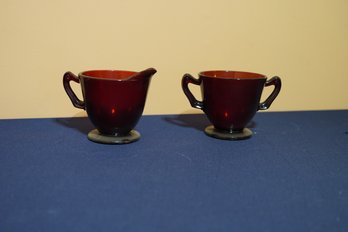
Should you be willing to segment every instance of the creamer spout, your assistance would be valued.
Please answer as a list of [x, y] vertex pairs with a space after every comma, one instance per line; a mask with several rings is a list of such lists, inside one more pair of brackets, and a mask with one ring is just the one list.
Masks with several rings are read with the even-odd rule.
[[146, 69], [142, 71], [136, 73], [128, 78], [126, 79], [129, 80], [136, 78], [151, 78], [157, 71], [157, 70], [153, 68], [149, 68], [147, 69]]
[[139, 76], [148, 77], [150, 77], [154, 75], [157, 71], [157, 70], [153, 68], [149, 68], [147, 69], [142, 71], [138, 73]]

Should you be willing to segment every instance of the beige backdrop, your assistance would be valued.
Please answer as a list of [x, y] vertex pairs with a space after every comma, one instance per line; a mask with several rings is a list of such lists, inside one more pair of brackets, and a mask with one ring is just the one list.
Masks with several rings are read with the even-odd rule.
[[[144, 114], [192, 113], [200, 111], [191, 108], [181, 90], [180, 81], [183, 74], [187, 72], [196, 75], [199, 71], [211, 69], [228, 69], [258, 72], [269, 76], [278, 75], [283, 79], [283, 89], [270, 110], [277, 111], [299, 110], [348, 109], [348, 1], [344, 0], [171, 0], [58, 0], [54, 1], [40, 0], [0, 0], [0, 118], [55, 117], [68, 117], [82, 115], [83, 111], [73, 107], [62, 87], [62, 74], [69, 70], [75, 73], [88, 69], [125, 69], [138, 71], [153, 66], [159, 71], [152, 80]], [[80, 92], [79, 85], [74, 85], [76, 91]], [[199, 94], [198, 88], [192, 87], [195, 93]]]

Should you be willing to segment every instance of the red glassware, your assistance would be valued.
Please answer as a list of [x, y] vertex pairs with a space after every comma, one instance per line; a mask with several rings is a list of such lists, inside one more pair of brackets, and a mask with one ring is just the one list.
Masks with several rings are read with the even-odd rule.
[[[64, 89], [75, 107], [86, 110], [89, 118], [96, 128], [88, 134], [88, 138], [93, 141], [103, 143], [127, 143], [135, 141], [140, 138], [140, 134], [133, 129], [142, 115], [151, 78], [156, 72], [154, 68], [150, 68], [141, 72], [110, 70], [94, 70], [82, 72], [77, 76], [70, 72], [65, 73], [63, 79]], [[83, 100], [79, 99], [70, 87], [70, 80], [81, 84]]]
[[[182, 79], [182, 88], [192, 107], [200, 109], [206, 114], [213, 126], [208, 126], [205, 130], [206, 134], [215, 138], [232, 140], [245, 139], [251, 137], [252, 133], [246, 126], [251, 120], [258, 110], [264, 110], [268, 109], [279, 93], [281, 88], [281, 79], [276, 76], [268, 80], [265, 75], [250, 72], [224, 71], [216, 70], [218, 71], [208, 71], [200, 72], [198, 80], [189, 74], [185, 74]], [[202, 101], [198, 101], [193, 95], [189, 89], [187, 84], [201, 85]], [[264, 102], [260, 103], [260, 99], [262, 94], [263, 87], [273, 85], [274, 89], [268, 98]]]

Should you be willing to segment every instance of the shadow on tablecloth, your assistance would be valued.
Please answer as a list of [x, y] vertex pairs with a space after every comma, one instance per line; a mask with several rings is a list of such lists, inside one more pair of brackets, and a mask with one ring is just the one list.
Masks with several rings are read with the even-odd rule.
[[55, 119], [55, 122], [65, 127], [74, 129], [80, 132], [85, 135], [93, 129], [94, 129], [94, 127], [88, 118], [89, 117], [72, 117], [70, 118], [59, 118]]
[[[163, 117], [163, 120], [169, 123], [177, 126], [184, 127], [193, 128], [202, 131], [208, 126], [211, 125], [211, 124], [205, 114], [193, 114], [189, 113], [189, 114], [184, 113], [182, 114], [174, 115], [170, 115]], [[247, 126], [247, 128], [254, 128], [257, 124], [253, 121], [251, 121]]]

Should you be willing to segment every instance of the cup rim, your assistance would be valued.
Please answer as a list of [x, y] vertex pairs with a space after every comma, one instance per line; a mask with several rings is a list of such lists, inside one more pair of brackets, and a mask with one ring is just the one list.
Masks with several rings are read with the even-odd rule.
[[[225, 70], [206, 70], [208, 71], [203, 71], [199, 72], [199, 76], [201, 77], [214, 78], [218, 79], [237, 80], [246, 80], [263, 79], [267, 79], [267, 76], [259, 73], [243, 71]], [[219, 73], [219, 77], [218, 75]]]
[[[84, 78], [101, 80], [110, 81], [136, 81], [137, 79], [138, 78], [127, 79], [131, 76], [139, 72], [134, 71], [124, 70], [108, 69], [91, 69], [93, 70], [88, 70], [80, 72], [78, 75], [80, 77]], [[110, 76], [117, 72], [118, 73], [122, 73], [123, 75], [117, 78], [114, 77], [116, 76]], [[108, 73], [108, 75], [102, 76], [99, 74], [98, 75], [95, 73], [102, 73], [100, 72], [107, 73]], [[93, 73], [94, 73], [94, 75], [90, 74]]]

